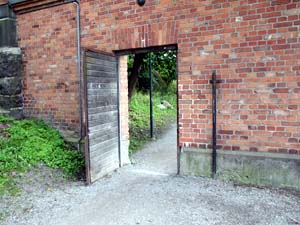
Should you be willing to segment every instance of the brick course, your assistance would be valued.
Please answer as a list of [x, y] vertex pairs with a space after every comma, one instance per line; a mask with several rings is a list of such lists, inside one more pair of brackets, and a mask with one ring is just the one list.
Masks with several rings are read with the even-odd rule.
[[[179, 144], [183, 146], [203, 148], [211, 148], [212, 139], [211, 132], [211, 87], [209, 80], [213, 69], [217, 71], [218, 78], [223, 81], [218, 86], [218, 149], [230, 150], [263, 151], [300, 154], [300, 39], [300, 2], [296, 0], [243, 0], [239, 1], [225, 0], [217, 1], [213, 0], [205, 1], [169, 0], [147, 1], [143, 7], [139, 7], [134, 0], [103, 1], [81, 0], [82, 46], [109, 52], [116, 50], [174, 44], [178, 45]], [[77, 91], [75, 6], [66, 5], [50, 9], [18, 16], [20, 44], [23, 49], [26, 62], [24, 95], [25, 105], [25, 113], [52, 121], [57, 126], [63, 128], [76, 128], [78, 123], [78, 104]]]
[[24, 87], [24, 112], [27, 117], [34, 117], [41, 118], [49, 122], [54, 126], [61, 130], [72, 130], [78, 132], [79, 115], [78, 102], [77, 58], [76, 29], [76, 7], [72, 4], [62, 6], [21, 15], [18, 16], [18, 30], [20, 42], [20, 46], [24, 55], [25, 66]]

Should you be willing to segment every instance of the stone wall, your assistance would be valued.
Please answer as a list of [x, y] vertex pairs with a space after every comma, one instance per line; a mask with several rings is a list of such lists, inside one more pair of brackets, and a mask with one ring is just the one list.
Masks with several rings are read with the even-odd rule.
[[15, 14], [8, 4], [1, 5], [1, 2], [0, 4], [0, 47], [16, 47], [18, 46], [17, 39], [16, 20]]
[[0, 115], [8, 115], [17, 118], [23, 118], [23, 111], [22, 82], [22, 61], [21, 50], [17, 46], [16, 20], [15, 16], [13, 12], [8, 5], [0, 5]]
[[0, 114], [5, 114], [17, 118], [22, 118], [22, 109], [23, 105], [22, 90], [22, 77], [21, 52], [19, 48], [0, 48]]

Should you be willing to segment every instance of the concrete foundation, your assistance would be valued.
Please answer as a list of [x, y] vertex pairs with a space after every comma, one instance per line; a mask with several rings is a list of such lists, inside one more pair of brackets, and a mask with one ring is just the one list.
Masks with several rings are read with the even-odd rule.
[[[231, 181], [243, 184], [248, 184], [262, 186], [266, 186], [290, 188], [300, 189], [300, 155], [294, 155], [263, 152], [226, 151], [218, 150], [217, 157], [217, 178], [222, 180]], [[185, 175], [204, 176], [211, 177], [212, 152], [211, 150], [207, 150], [188, 148], [183, 148], [181, 154], [180, 160], [181, 164], [180, 174]]]

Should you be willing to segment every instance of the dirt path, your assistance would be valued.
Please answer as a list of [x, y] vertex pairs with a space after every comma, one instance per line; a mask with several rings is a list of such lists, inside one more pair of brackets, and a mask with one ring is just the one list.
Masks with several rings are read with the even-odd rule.
[[273, 225], [300, 224], [300, 195], [285, 191], [236, 186], [232, 184], [206, 178], [182, 177], [174, 175], [176, 171], [176, 129], [173, 125], [166, 135], [160, 140], [151, 143], [134, 156], [134, 164], [121, 169], [91, 186], [86, 187], [81, 183], [68, 183], [56, 188], [28, 194], [20, 197], [23, 202], [20, 207], [4, 224], [9, 225], [15, 224], [22, 225], [113, 225], [202, 225], [219, 224], [226, 225], [239, 224], [252, 225], [256, 224], [263, 225], [275, 224]]
[[176, 124], [173, 124], [159, 139], [160, 140], [153, 141], [148, 144], [144, 147], [142, 151], [137, 152], [132, 158], [133, 166], [137, 168], [140, 172], [159, 173], [171, 175], [175, 175], [177, 172], [177, 155], [176, 157], [177, 149], [177, 129]]

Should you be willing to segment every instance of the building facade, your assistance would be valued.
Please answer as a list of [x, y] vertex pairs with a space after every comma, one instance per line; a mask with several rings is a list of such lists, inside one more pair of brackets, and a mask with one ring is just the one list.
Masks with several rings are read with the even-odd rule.
[[[217, 77], [221, 82], [217, 86], [217, 175], [223, 178], [264, 185], [300, 187], [300, 2], [296, 0], [193, 0], [146, 0], [145, 5], [139, 6], [136, 0], [81, 0], [74, 4], [73, 0], [62, 4], [55, 0], [11, 0], [10, 5], [17, 15], [18, 43], [23, 55], [23, 96], [25, 116], [42, 118], [66, 134], [75, 138], [79, 136], [81, 119], [80, 100], [80, 73], [78, 69], [78, 31], [80, 35], [80, 46], [112, 53], [122, 50], [139, 49], [161, 46], [176, 46], [178, 59], [178, 143], [181, 174], [211, 176], [212, 124], [212, 87], [210, 83], [212, 71], [216, 71]], [[126, 75], [126, 57], [120, 57], [120, 93], [122, 106], [121, 117], [128, 118]], [[122, 119], [124, 141], [128, 136], [128, 123]], [[81, 10], [78, 15], [78, 4]]]

